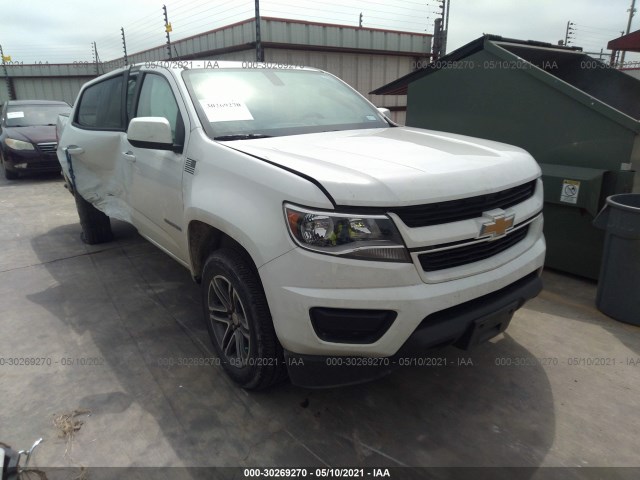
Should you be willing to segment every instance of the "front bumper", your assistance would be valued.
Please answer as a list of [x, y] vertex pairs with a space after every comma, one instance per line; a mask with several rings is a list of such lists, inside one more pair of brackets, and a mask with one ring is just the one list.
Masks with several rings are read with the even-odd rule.
[[[475, 273], [476, 265], [457, 267], [455, 274], [460, 278], [436, 283], [424, 283], [414, 263], [386, 263], [334, 258], [296, 248], [264, 265], [259, 270], [279, 341], [287, 351], [305, 355], [389, 357], [396, 354], [427, 316], [497, 291], [518, 281], [541, 268], [544, 264], [545, 246], [541, 219], [531, 231], [532, 238], [526, 249], [513, 249], [479, 263], [495, 267], [481, 273]], [[310, 313], [312, 308], [393, 311], [397, 317], [383, 335], [369, 343], [337, 342], [320, 339], [312, 324]], [[498, 259], [506, 255], [503, 263]]]
[[515, 311], [530, 299], [538, 295], [542, 288], [542, 283], [538, 272], [533, 272], [522, 279], [497, 291], [427, 316], [395, 355], [388, 357], [361, 357], [310, 355], [298, 354], [285, 350], [285, 357], [291, 382], [298, 386], [314, 388], [326, 388], [360, 383], [372, 380], [390, 373], [400, 366], [413, 364], [409, 359], [423, 357], [427, 349], [440, 345], [453, 343], [460, 348], [467, 349], [492, 338], [506, 329]]
[[7, 148], [4, 151], [4, 155], [5, 168], [12, 172], [21, 173], [36, 173], [59, 172], [61, 168], [56, 155], [55, 151], [51, 152], [42, 152], [38, 150], [14, 150]]

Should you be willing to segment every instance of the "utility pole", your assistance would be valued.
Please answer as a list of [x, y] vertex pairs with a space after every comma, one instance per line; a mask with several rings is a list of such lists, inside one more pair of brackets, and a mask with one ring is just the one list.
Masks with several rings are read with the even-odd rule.
[[363, 14], [364, 13], [360, 12], [359, 17], [359, 28], [362, 28], [363, 20]]
[[449, 25], [450, 2], [452, 0], [447, 0], [446, 7], [446, 15], [444, 23], [444, 31], [442, 41], [442, 55], [445, 55], [447, 50], [447, 45]]
[[574, 30], [572, 26], [575, 25], [573, 22], [569, 21], [568, 20], [566, 29], [564, 45], [567, 46], [573, 37], [571, 36]]
[[441, 27], [443, 31], [445, 27], [446, 7], [446, 0], [438, 0], [441, 20], [442, 20]]
[[[626, 30], [626, 34], [627, 36], [630, 32], [631, 24], [632, 24], [632, 20], [636, 10], [635, 9], [635, 1], [637, 0], [632, 0], [630, 9], [627, 11], [629, 11], [629, 15], [628, 22]], [[621, 54], [620, 63], [620, 68], [624, 67], [625, 55], [626, 52], [623, 50]]]
[[259, 0], [255, 0], [255, 13], [256, 35], [256, 62], [264, 62], [264, 53], [261, 40], [260, 16], [259, 5]]
[[432, 51], [432, 62], [436, 62], [440, 57], [442, 46], [442, 35], [443, 27], [442, 29], [443, 18], [436, 18], [434, 22], [434, 31]]
[[165, 24], [165, 29], [167, 42], [166, 43], [168, 55], [168, 59], [171, 60], [172, 58], [171, 46], [170, 35], [171, 30], [172, 32], [172, 27], [168, 20], [168, 17], [166, 5], [163, 5], [164, 18]]
[[123, 27], [121, 27], [121, 33], [123, 45], [124, 57], [124, 64], [125, 66], [128, 65], [128, 61], [127, 50], [126, 45], [125, 32]]
[[17, 100], [16, 96], [12, 78], [9, 76], [8, 71], [6, 65], [5, 57], [2, 46], [0, 44], [0, 55], [2, 63], [5, 79], [6, 84], [8, 92], [9, 100]]
[[99, 67], [99, 59], [96, 42], [95, 41], [91, 43], [93, 47], [93, 52], [92, 52], [95, 63], [96, 72], [96, 76], [100, 76]]
[[444, 54], [446, 47], [446, 33], [445, 29], [447, 12], [446, 9], [446, 0], [438, 0], [439, 8], [440, 12], [433, 12], [435, 13], [439, 13], [439, 17], [434, 20], [434, 31], [432, 49], [432, 62], [436, 61]]

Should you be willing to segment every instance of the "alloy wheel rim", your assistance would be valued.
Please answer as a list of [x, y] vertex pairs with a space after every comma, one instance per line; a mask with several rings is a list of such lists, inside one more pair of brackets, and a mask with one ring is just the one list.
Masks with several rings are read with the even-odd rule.
[[208, 303], [209, 321], [218, 344], [225, 356], [237, 366], [243, 366], [247, 365], [251, 350], [251, 339], [249, 326], [245, 309], [237, 291], [229, 280], [225, 276], [217, 275], [211, 279], [208, 290]]

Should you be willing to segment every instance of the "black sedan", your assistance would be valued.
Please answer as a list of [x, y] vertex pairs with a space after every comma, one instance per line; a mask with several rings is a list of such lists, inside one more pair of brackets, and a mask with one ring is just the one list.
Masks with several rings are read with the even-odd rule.
[[57, 143], [56, 136], [56, 122], [59, 114], [70, 114], [71, 108], [67, 103], [58, 101], [28, 100], [17, 100], [4, 102], [0, 115], [0, 159], [6, 179], [16, 179], [21, 173], [60, 172], [60, 166], [56, 156]]

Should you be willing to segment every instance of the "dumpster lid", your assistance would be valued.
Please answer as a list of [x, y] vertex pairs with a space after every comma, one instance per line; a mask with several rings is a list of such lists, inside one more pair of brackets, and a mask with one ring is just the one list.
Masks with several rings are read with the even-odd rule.
[[608, 170], [583, 167], [553, 164], [539, 163], [543, 176], [558, 177], [562, 177], [577, 180], [592, 180], [602, 176]]
[[495, 56], [518, 67], [522, 63], [526, 68], [504, 69], [505, 72], [528, 74], [604, 116], [635, 133], [640, 133], [640, 81], [587, 55], [578, 47], [567, 47], [529, 40], [525, 41], [493, 35], [484, 35], [423, 68], [410, 73], [369, 93], [378, 95], [395, 94], [406, 94], [410, 83], [437, 72], [442, 69], [450, 69], [453, 62], [460, 62], [464, 68], [464, 60], [483, 49]]
[[504, 40], [485, 43], [485, 49], [505, 60], [516, 60], [528, 62], [538, 68], [529, 68], [524, 71], [585, 105], [621, 125], [637, 133], [640, 132], [640, 80], [613, 68], [606, 64], [579, 51], [561, 50], [557, 48]]
[[383, 95], [405, 95], [410, 83], [441, 69], [446, 68], [447, 64], [461, 60], [485, 48], [485, 42], [492, 41], [500, 41], [509, 43], [551, 48], [555, 50], [570, 51], [577, 51], [582, 52], [582, 47], [571, 47], [555, 45], [545, 42], [529, 40], [521, 40], [508, 38], [492, 34], [486, 34], [477, 39], [440, 58], [438, 61], [430, 64], [424, 68], [412, 72], [370, 92], [370, 94]]

